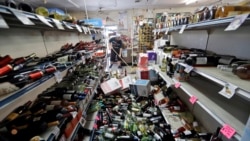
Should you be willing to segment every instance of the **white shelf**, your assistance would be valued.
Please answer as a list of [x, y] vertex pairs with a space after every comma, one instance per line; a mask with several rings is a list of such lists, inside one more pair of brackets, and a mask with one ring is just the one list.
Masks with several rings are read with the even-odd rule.
[[[86, 121], [87, 119], [87, 122], [84, 127], [84, 128], [90, 130], [88, 131], [92, 131], [94, 125], [96, 121], [95, 120], [96, 115], [97, 117], [98, 111], [97, 111], [93, 113], [89, 115], [88, 114]], [[83, 141], [90, 141], [92, 133], [89, 135], [84, 137]]]
[[[186, 82], [180, 82], [181, 84], [180, 89], [182, 89], [185, 93], [189, 95], [189, 97], [193, 96], [193, 95], [197, 97], [199, 101], [195, 102], [201, 107], [222, 126], [227, 123], [228, 124], [232, 126], [236, 131], [238, 133], [233, 136], [238, 140], [240, 140], [241, 136], [239, 135], [243, 133], [244, 126], [245, 128], [245, 123], [243, 123], [236, 118], [235, 119], [235, 115], [231, 115], [231, 114], [221, 107], [215, 102], [210, 99], [204, 94], [198, 90], [188, 83]], [[173, 85], [178, 82], [177, 80], [169, 78], [166, 74], [166, 73], [160, 71], [159, 67], [156, 64], [155, 66], [154, 65], [155, 69], [159, 74], [170, 86]], [[203, 86], [205, 87], [211, 85], [209, 82], [206, 82], [207, 84]]]
[[[229, 72], [221, 71], [215, 67], [196, 67], [192, 70], [194, 71], [202, 76], [215, 82], [221, 85], [221, 86], [225, 86], [228, 83], [234, 84], [233, 85], [238, 87], [238, 89], [236, 91], [237, 94], [242, 97], [249, 101], [250, 101], [250, 82], [249, 80], [245, 80], [241, 79], [235, 75], [231, 72]], [[187, 66], [189, 66], [183, 63], [178, 63], [185, 67]]]
[[[188, 83], [186, 82], [180, 82], [181, 84], [180, 88], [187, 94], [190, 96], [188, 97], [195, 96], [199, 99], [198, 100], [196, 103], [199, 105], [208, 113], [218, 122], [223, 126], [224, 124], [228, 124], [232, 126], [237, 132], [237, 133], [234, 137], [238, 140], [240, 140], [241, 136], [240, 138], [239, 132], [241, 135], [245, 126], [245, 124], [240, 121], [236, 118], [234, 117], [237, 115], [232, 115], [227, 111], [221, 107], [215, 102], [213, 101], [204, 94], [198, 90]], [[206, 81], [207, 85], [203, 85], [204, 87], [209, 86], [209, 82], [207, 82]], [[177, 80], [173, 79], [175, 83], [178, 82]]]

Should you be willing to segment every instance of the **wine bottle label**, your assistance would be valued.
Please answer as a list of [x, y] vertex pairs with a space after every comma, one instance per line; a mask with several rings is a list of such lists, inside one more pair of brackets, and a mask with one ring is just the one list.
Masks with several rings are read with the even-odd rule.
[[103, 135], [107, 138], [111, 138], [110, 139], [114, 138], [114, 135], [110, 133], [106, 133]]
[[143, 117], [151, 117], [152, 115], [147, 113], [143, 113]]
[[180, 111], [180, 106], [173, 106], [173, 109], [176, 111]]
[[193, 127], [198, 127], [198, 122], [196, 121], [193, 122]]
[[187, 137], [187, 135], [191, 135], [193, 133], [189, 130], [187, 130], [183, 132], [185, 136], [186, 135]]
[[206, 65], [207, 63], [207, 57], [197, 57], [196, 60], [196, 65]]
[[72, 94], [64, 94], [63, 97], [63, 99], [67, 100], [71, 100]]
[[20, 115], [16, 113], [10, 113], [7, 117], [6, 119], [11, 121], [15, 119]]
[[55, 105], [47, 105], [45, 108], [45, 110], [49, 111], [54, 109], [55, 107]]

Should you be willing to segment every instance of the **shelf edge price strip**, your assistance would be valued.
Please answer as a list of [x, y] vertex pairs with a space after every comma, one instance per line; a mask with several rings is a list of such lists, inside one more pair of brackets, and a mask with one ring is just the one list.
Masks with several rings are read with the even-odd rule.
[[40, 21], [47, 25], [51, 27], [53, 27], [53, 25], [51, 25], [48, 21], [48, 19], [47, 21], [45, 17], [40, 15], [36, 15]]
[[9, 28], [8, 24], [6, 22], [3, 18], [1, 14], [0, 17], [0, 28]]
[[65, 30], [60, 21], [56, 19], [52, 19], [52, 20], [55, 24], [57, 28], [61, 30]]
[[10, 10], [21, 22], [25, 25], [35, 25], [25, 14], [21, 13], [18, 11], [14, 9], [7, 9]]
[[233, 138], [232, 137], [236, 132], [236, 130], [229, 125], [227, 124], [226, 124], [221, 128], [220, 132], [229, 139]]

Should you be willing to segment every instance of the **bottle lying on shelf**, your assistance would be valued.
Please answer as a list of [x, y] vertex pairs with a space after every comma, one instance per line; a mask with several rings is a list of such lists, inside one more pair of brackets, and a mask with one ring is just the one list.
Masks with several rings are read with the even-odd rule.
[[32, 102], [30, 101], [27, 102], [23, 105], [18, 107], [13, 111], [6, 117], [0, 122], [0, 128], [4, 127], [5, 126], [9, 123], [14, 120], [27, 111], [30, 106], [31, 106]]

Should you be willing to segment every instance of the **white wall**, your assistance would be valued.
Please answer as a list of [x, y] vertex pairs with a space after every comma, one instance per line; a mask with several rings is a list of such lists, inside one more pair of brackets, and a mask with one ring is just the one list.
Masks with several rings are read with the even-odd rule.
[[90, 35], [84, 35], [80, 33], [73, 32], [55, 31], [46, 31], [42, 32], [38, 30], [28, 29], [11, 28], [9, 29], [0, 29], [1, 34], [0, 35], [0, 56], [4, 56], [8, 54], [12, 57], [14, 58], [29, 55], [27, 54], [36, 53], [37, 57], [42, 57], [52, 53], [59, 50], [61, 46], [67, 43], [71, 43], [75, 44], [81, 40], [86, 41], [90, 41], [92, 40]]

